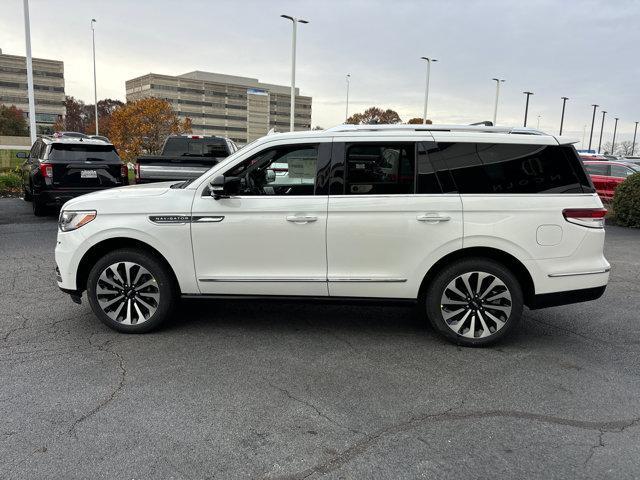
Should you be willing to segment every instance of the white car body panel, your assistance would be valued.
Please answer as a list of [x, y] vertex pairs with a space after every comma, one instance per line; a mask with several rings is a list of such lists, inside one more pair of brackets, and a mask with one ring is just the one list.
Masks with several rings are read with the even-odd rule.
[[[470, 131], [408, 131], [405, 127], [378, 132], [368, 130], [331, 129], [323, 132], [300, 132], [270, 135], [242, 148], [184, 188], [168, 188], [173, 182], [139, 185], [106, 190], [75, 198], [64, 205], [63, 210], [97, 210], [97, 218], [76, 231], [59, 232], [55, 259], [60, 272], [59, 287], [71, 291], [77, 290], [77, 269], [84, 255], [99, 242], [117, 238], [133, 239], [150, 245], [164, 257], [175, 273], [182, 294], [332, 296], [416, 299], [423, 278], [432, 266], [446, 255], [467, 248], [491, 248], [509, 254], [523, 264], [530, 275], [536, 295], [607, 285], [609, 265], [603, 255], [604, 230], [571, 224], [562, 217], [563, 208], [601, 208], [597, 194], [474, 195], [468, 194], [266, 196], [241, 196], [216, 200], [205, 193], [210, 181], [252, 155], [270, 146], [341, 141], [413, 141], [520, 143], [558, 146], [558, 140], [550, 135], [532, 135]], [[153, 223], [149, 216], [188, 216], [186, 222]], [[441, 217], [440, 221], [419, 221], [424, 214]], [[286, 220], [293, 216], [314, 218], [304, 223]]]

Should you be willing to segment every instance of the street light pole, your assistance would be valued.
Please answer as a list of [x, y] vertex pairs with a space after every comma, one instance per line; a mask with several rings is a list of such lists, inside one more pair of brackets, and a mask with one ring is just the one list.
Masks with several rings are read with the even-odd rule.
[[350, 78], [350, 74], [346, 74], [346, 99], [345, 120], [345, 124], [349, 117], [348, 115], [349, 107], [349, 96]]
[[537, 118], [537, 125], [536, 129], [539, 129], [541, 115], [538, 115]]
[[27, 80], [28, 92], [29, 118], [31, 144], [35, 143], [37, 137], [35, 111], [35, 105], [33, 79], [32, 55], [31, 50], [30, 25], [28, 0], [23, 0], [25, 31], [26, 57]]
[[592, 123], [591, 126], [589, 143], [588, 150], [591, 150], [592, 142], [592, 138], [594, 126], [596, 109], [599, 105], [594, 104], [591, 106], [595, 107], [593, 109]]
[[613, 134], [612, 145], [610, 154], [613, 155], [615, 154], [615, 141], [617, 129], [617, 126], [619, 118], [615, 116], [614, 130]]
[[495, 127], [497, 120], [497, 115], [499, 98], [500, 88], [500, 83], [504, 83], [505, 81], [504, 79], [494, 78], [491, 80], [496, 81], [496, 91], [494, 109], [493, 120], [493, 124]]
[[523, 92], [526, 96], [525, 112], [524, 117], [524, 125], [522, 126], [526, 127], [527, 125], [528, 108], [529, 104], [529, 98], [532, 94], [533, 96], [533, 92], [526, 91], [524, 92]]
[[602, 114], [601, 128], [599, 140], [598, 151], [599, 154], [601, 152], [601, 148], [603, 132], [603, 128], [605, 119], [606, 111], [602, 111], [603, 116]]
[[635, 127], [633, 141], [632, 145], [631, 156], [635, 155], [634, 154], [636, 140], [636, 136], [639, 122], [636, 121], [635, 123]]
[[281, 15], [281, 17], [292, 21], [292, 58], [291, 81], [291, 89], [290, 112], [290, 131], [293, 132], [294, 130], [295, 97], [295, 77], [296, 55], [296, 45], [297, 23], [301, 23], [305, 24], [310, 23], [306, 20], [300, 19], [290, 16], [286, 15]]
[[426, 124], [427, 117], [428, 99], [429, 92], [430, 74], [430, 68], [432, 62], [437, 62], [438, 60], [434, 58], [420, 57], [427, 62], [426, 77], [425, 98], [424, 102], [423, 119], [423, 124]]
[[563, 99], [562, 107], [561, 120], [560, 124], [559, 135], [562, 135], [563, 128], [563, 124], [565, 112], [565, 108], [566, 102], [568, 99], [568, 97], [561, 97], [562, 101]]
[[97, 94], [96, 70], [95, 49], [95, 34], [94, 25], [96, 22], [96, 20], [92, 18], [91, 23], [92, 36], [93, 54], [93, 65], [94, 87], [94, 98], [95, 120], [95, 134], [99, 136], [98, 117]]

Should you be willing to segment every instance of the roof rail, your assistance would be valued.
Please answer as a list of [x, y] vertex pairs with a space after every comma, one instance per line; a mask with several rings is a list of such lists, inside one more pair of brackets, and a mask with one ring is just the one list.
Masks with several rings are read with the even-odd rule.
[[479, 125], [453, 125], [443, 124], [439, 125], [433, 124], [385, 124], [363, 125], [342, 124], [337, 126], [326, 129], [325, 132], [333, 132], [337, 133], [342, 132], [369, 131], [448, 131], [462, 132], [485, 133], [521, 134], [536, 135], [549, 135], [541, 131], [525, 127], [502, 127]]

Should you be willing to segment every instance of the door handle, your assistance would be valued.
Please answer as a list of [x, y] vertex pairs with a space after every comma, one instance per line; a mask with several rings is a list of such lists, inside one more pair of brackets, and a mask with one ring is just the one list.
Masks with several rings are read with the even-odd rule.
[[432, 213], [428, 214], [418, 215], [416, 218], [418, 221], [428, 223], [436, 223], [450, 221], [451, 217], [450, 216], [435, 214], [436, 213]]
[[318, 217], [311, 215], [291, 215], [286, 217], [286, 221], [299, 224], [304, 224], [317, 221]]

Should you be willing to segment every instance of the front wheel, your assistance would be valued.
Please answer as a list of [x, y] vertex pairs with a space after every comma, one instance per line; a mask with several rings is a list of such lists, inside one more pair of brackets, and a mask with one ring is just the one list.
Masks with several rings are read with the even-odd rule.
[[177, 295], [177, 290], [173, 279], [165, 264], [155, 257], [141, 250], [131, 249], [121, 249], [109, 253], [97, 262], [90, 271], [87, 282], [87, 296], [93, 312], [101, 321], [114, 330], [127, 333], [145, 333], [157, 328], [170, 317]]
[[449, 340], [457, 344], [467, 346], [482, 346], [500, 340], [516, 326], [522, 316], [523, 298], [521, 286], [512, 272], [500, 263], [487, 259], [478, 258], [456, 261], [438, 273], [427, 289], [425, 298], [427, 315], [435, 329]]

